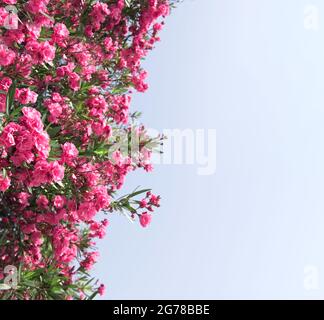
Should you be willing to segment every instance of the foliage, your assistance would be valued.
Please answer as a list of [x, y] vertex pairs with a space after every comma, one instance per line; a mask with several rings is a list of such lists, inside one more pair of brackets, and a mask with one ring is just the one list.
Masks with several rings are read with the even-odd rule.
[[18, 288], [0, 291], [0, 299], [93, 299], [98, 294], [103, 294], [104, 288], [89, 273], [98, 256], [95, 240], [104, 238], [108, 220], [98, 220], [98, 213], [121, 212], [132, 220], [138, 220], [141, 226], [146, 227], [151, 222], [153, 209], [159, 206], [160, 197], [156, 196], [148, 189], [137, 189], [131, 193], [118, 198], [119, 191], [122, 187], [128, 173], [138, 168], [151, 171], [150, 155], [161, 143], [162, 137], [149, 137], [143, 125], [138, 124], [139, 112], [129, 113], [132, 89], [143, 93], [147, 88], [146, 73], [141, 66], [141, 62], [159, 39], [158, 34], [163, 25], [163, 19], [176, 2], [167, 0], [3, 0], [0, 9], [0, 279], [6, 275], [1, 272], [8, 265], [17, 266]]

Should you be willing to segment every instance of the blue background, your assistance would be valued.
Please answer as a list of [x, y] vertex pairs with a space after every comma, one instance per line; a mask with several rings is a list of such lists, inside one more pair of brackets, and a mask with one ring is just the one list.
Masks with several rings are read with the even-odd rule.
[[[199, 176], [195, 165], [157, 165], [152, 175], [141, 172], [131, 174], [127, 181], [127, 191], [139, 185], [151, 187], [163, 197], [162, 206], [156, 213], [149, 229], [143, 229], [137, 224], [131, 224], [125, 217], [115, 214], [111, 216], [106, 239], [100, 242], [101, 257], [94, 273], [107, 285], [105, 299], [240, 298], [319, 298], [324, 296], [321, 274], [324, 269], [324, 77], [324, 35], [322, 21], [324, 6], [323, 1], [285, 0], [190, 0], [182, 2], [167, 20], [166, 26], [161, 35], [162, 40], [144, 63], [149, 73], [149, 91], [143, 95], [137, 95], [133, 101], [133, 110], [143, 110], [143, 123], [155, 129], [217, 129], [217, 169], [215, 175]], [[304, 10], [309, 3], [317, 6], [320, 20], [317, 31], [304, 28]], [[305, 272], [309, 265], [316, 269], [319, 276], [312, 291], [305, 287]]]

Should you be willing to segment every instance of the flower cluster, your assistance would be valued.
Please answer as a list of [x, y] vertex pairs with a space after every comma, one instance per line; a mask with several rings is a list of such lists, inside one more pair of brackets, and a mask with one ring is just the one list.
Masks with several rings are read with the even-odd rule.
[[[152, 171], [150, 160], [152, 150], [160, 143], [161, 137], [153, 138], [147, 135], [145, 128], [136, 124], [136, 114], [129, 114], [132, 88], [143, 93], [147, 88], [146, 73], [141, 66], [141, 61], [159, 39], [158, 34], [173, 2], [169, 0], [62, 0], [2, 0], [0, 7], [0, 269], [7, 265], [19, 266], [20, 280], [18, 288], [0, 294], [4, 299], [92, 299], [97, 293], [103, 294], [104, 286], [90, 281], [88, 272], [99, 257], [95, 247], [96, 240], [104, 237], [108, 221], [99, 213], [122, 212], [146, 228], [151, 221], [154, 208], [159, 206], [160, 197], [153, 195], [148, 189], [135, 191], [128, 195], [117, 198], [116, 194], [123, 185], [128, 173], [138, 168]], [[6, 4], [16, 5], [17, 13], [7, 11]], [[144, 199], [136, 199], [144, 194]]]

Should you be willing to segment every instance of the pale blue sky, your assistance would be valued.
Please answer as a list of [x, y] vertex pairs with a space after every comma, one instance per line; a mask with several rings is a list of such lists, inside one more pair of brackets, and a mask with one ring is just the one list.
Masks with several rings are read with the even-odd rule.
[[318, 268], [319, 275], [324, 274], [324, 54], [324, 20], [318, 31], [304, 29], [304, 11], [306, 4], [318, 5], [320, 19], [324, 16], [324, 2], [319, 0], [310, 2], [302, 0], [187, 0], [178, 7], [167, 21], [162, 39], [145, 63], [149, 76], [150, 89], [146, 94], [135, 96], [132, 109], [144, 111], [143, 122], [153, 128], [162, 130], [166, 128], [217, 129], [217, 172], [210, 176], [198, 176], [195, 166], [158, 165], [152, 175], [139, 172], [130, 176], [126, 187], [131, 190], [138, 185], [151, 187], [163, 197], [162, 207], [157, 211], [150, 229], [142, 229], [139, 225], [130, 223], [123, 216], [115, 215], [110, 218], [111, 223], [105, 240], [100, 242], [101, 258], [95, 273], [107, 286], [106, 299], [237, 298], [324, 298], [324, 277], [318, 279], [318, 290], [307, 291], [304, 286], [304, 268], [309, 265]]

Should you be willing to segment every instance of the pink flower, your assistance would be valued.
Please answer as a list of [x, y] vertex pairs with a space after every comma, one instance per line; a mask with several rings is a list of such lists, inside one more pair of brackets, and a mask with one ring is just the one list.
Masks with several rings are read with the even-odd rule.
[[70, 88], [74, 91], [76, 91], [80, 89], [80, 77], [77, 73], [73, 72], [71, 72], [68, 77], [69, 81]]
[[55, 55], [55, 47], [51, 45], [46, 41], [47, 42], [43, 42], [40, 47], [40, 52], [42, 56], [43, 61], [50, 62], [54, 59]]
[[98, 2], [93, 5], [92, 11], [90, 14], [92, 25], [93, 26], [91, 26], [93, 30], [97, 30], [100, 28], [100, 24], [104, 22], [107, 16], [109, 15], [110, 11], [108, 8], [108, 6], [106, 3]]
[[25, 104], [34, 103], [37, 101], [38, 94], [32, 91], [28, 88], [25, 88], [21, 89], [16, 89], [15, 97], [21, 104]]
[[6, 4], [16, 4], [17, 0], [1, 0]]
[[64, 176], [64, 166], [60, 165], [57, 161], [53, 161], [55, 162], [50, 163], [50, 173], [51, 177], [54, 182], [58, 182], [62, 180], [63, 180]]
[[21, 131], [19, 135], [17, 135], [16, 140], [16, 147], [19, 152], [31, 151], [33, 149], [34, 145], [34, 138], [26, 129], [25, 131]]
[[106, 50], [109, 51], [110, 51], [113, 45], [113, 42], [111, 38], [110, 37], [106, 37], [104, 40], [104, 45]]
[[37, 200], [36, 203], [38, 207], [45, 208], [48, 206], [49, 202], [49, 201], [45, 195], [40, 195]]
[[38, 161], [35, 166], [31, 180], [29, 185], [33, 187], [37, 187], [43, 184], [51, 183], [54, 182], [58, 182], [62, 180], [64, 176], [64, 167], [62, 166], [56, 161], [49, 163], [47, 161], [43, 160], [42, 161]]
[[9, 148], [15, 145], [15, 139], [14, 137], [16, 133], [17, 132], [21, 130], [21, 126], [15, 123], [9, 123], [3, 130], [0, 136], [0, 143], [6, 147], [7, 148]]
[[22, 230], [25, 234], [29, 234], [33, 233], [37, 231], [35, 224], [27, 224], [23, 226], [22, 226], [21, 230], [22, 228]]
[[163, 24], [157, 23], [153, 25], [153, 28], [154, 32], [157, 32], [161, 30], [162, 29], [162, 25]]
[[68, 37], [69, 33], [69, 32], [66, 26], [64, 25], [66, 24], [61, 23], [57, 23], [54, 27], [54, 29], [53, 27], [55, 37], [58, 37], [63, 39], [64, 38]]
[[35, 158], [34, 154], [30, 151], [19, 151], [17, 150], [14, 154], [14, 155], [10, 157], [10, 159], [16, 167], [18, 167], [22, 165], [24, 163], [30, 163], [35, 160]]
[[100, 296], [103, 296], [105, 292], [105, 288], [104, 284], [101, 284], [98, 289], [98, 292]]
[[92, 268], [97, 259], [99, 255], [99, 253], [97, 252], [90, 252], [85, 255], [85, 258], [80, 264], [84, 269], [89, 270]]
[[66, 203], [66, 198], [63, 196], [58, 195], [54, 197], [53, 204], [55, 208], [59, 209], [63, 208], [63, 207]]
[[97, 212], [97, 211], [94, 207], [94, 205], [90, 202], [85, 202], [81, 203], [78, 210], [78, 214], [81, 220], [84, 221], [88, 221], [92, 219], [95, 215]]
[[27, 42], [26, 47], [27, 52], [31, 55], [33, 59], [35, 64], [41, 64], [44, 62], [50, 62], [54, 59], [55, 55], [55, 47], [48, 42], [46, 41], [41, 43], [35, 40], [31, 40]]
[[61, 105], [59, 103], [55, 102], [51, 102], [51, 99], [49, 103], [49, 101], [45, 101], [45, 105], [48, 109], [50, 113], [49, 121], [53, 123], [57, 123], [58, 121], [58, 119], [61, 115], [63, 111], [63, 109]]
[[22, 110], [22, 112], [24, 116], [20, 118], [20, 120], [21, 124], [25, 125], [29, 130], [33, 131], [42, 132], [43, 130], [43, 124], [41, 118], [41, 114], [36, 109], [29, 107], [23, 107]]
[[62, 153], [61, 157], [62, 161], [68, 164], [68, 165], [72, 165], [72, 160], [76, 158], [77, 157], [79, 153], [78, 150], [73, 143], [72, 143], [67, 142], [62, 145]]
[[23, 208], [27, 207], [29, 204], [30, 194], [26, 192], [22, 192], [18, 193], [16, 197], [19, 203], [22, 207]]
[[64, 156], [72, 159], [77, 157], [78, 155], [78, 151], [74, 144], [72, 143], [65, 143], [62, 147]]
[[66, 47], [65, 46], [64, 40], [69, 37], [69, 31], [65, 25], [66, 24], [61, 23], [57, 23], [53, 28], [54, 33], [53, 31], [52, 37], [53, 41], [62, 47]]
[[41, 232], [37, 231], [34, 231], [31, 235], [31, 239], [34, 245], [39, 246], [43, 243], [42, 235]]
[[146, 227], [151, 223], [152, 218], [151, 214], [146, 213], [148, 212], [143, 212], [140, 217], [140, 222], [141, 226], [145, 228]]
[[7, 77], [2, 77], [4, 78], [0, 79], [0, 90], [7, 91], [8, 91], [12, 83], [12, 80], [11, 79]]
[[139, 204], [141, 208], [145, 208], [147, 205], [147, 203], [145, 199], [141, 200]]
[[0, 45], [0, 66], [9, 66], [7, 65], [13, 64], [14, 60], [15, 60], [16, 56], [15, 52], [9, 49], [8, 48], [8, 47], [4, 45]]
[[36, 133], [34, 139], [35, 143], [35, 147], [37, 151], [38, 158], [43, 160], [48, 158], [50, 150], [50, 140], [48, 135], [47, 132], [43, 131], [41, 132], [37, 132], [37, 135]]
[[104, 219], [101, 223], [95, 221], [91, 222], [90, 227], [91, 232], [90, 234], [92, 238], [99, 237], [97, 238], [103, 239], [105, 235], [105, 230], [108, 225], [108, 220]]
[[156, 196], [152, 194], [153, 195], [151, 195], [149, 200], [151, 204], [158, 207], [160, 202], [160, 196]]
[[60, 262], [66, 263], [70, 262], [76, 257], [77, 253], [77, 248], [76, 244], [75, 244], [78, 239], [77, 234], [76, 236], [75, 231], [71, 230], [60, 225], [59, 225], [54, 228], [53, 233], [53, 244], [55, 255], [56, 260]]
[[4, 192], [9, 188], [11, 181], [9, 177], [8, 176], [4, 177], [4, 176], [0, 174], [0, 191]]
[[26, 9], [31, 13], [36, 14], [40, 12], [44, 12], [46, 11], [46, 7], [48, 3], [49, 0], [29, 0], [27, 3]]

